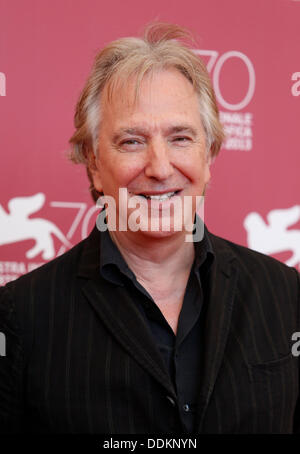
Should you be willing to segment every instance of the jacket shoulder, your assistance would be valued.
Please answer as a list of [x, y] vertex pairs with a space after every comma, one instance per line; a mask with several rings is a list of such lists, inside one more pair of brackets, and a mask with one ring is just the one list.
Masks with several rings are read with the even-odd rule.
[[7, 283], [4, 287], [0, 288], [0, 291], [16, 292], [31, 288], [34, 283], [39, 283], [46, 288], [48, 283], [49, 283], [54, 275], [64, 277], [66, 278], [70, 273], [76, 272], [76, 268], [82, 254], [85, 245], [89, 238], [86, 238], [61, 255], [37, 268], [21, 276], [15, 280]]
[[296, 269], [288, 266], [276, 259], [272, 257], [246, 247], [215, 235], [210, 233], [210, 235], [216, 255], [230, 254], [242, 267], [245, 266], [250, 271], [254, 273], [260, 272], [262, 270], [266, 270], [270, 273], [278, 274], [283, 273], [287, 276], [293, 277], [293, 279], [298, 275], [299, 280], [299, 274]]

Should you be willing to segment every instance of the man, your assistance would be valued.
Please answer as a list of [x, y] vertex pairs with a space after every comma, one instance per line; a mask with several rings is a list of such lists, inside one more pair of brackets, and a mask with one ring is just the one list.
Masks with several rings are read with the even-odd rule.
[[[130, 38], [112, 42], [98, 54], [93, 69], [77, 105], [72, 160], [86, 164], [94, 199], [104, 195], [106, 225], [95, 227], [89, 237], [62, 256], [2, 288], [0, 295], [0, 331], [6, 335], [7, 355], [1, 359], [0, 382], [0, 430], [39, 433], [288, 433], [298, 430], [299, 422], [296, 408], [299, 390], [297, 357], [292, 355], [292, 335], [299, 330], [299, 273], [272, 259], [217, 237], [205, 230], [201, 241], [186, 241], [191, 219], [196, 219], [196, 231], [202, 220], [195, 214], [199, 206], [196, 198], [203, 196], [210, 177], [210, 165], [220, 148], [223, 136], [214, 95], [205, 67], [194, 53], [179, 40], [185, 35], [179, 27], [158, 23], [148, 29], [144, 39]], [[137, 202], [140, 206], [138, 228], [130, 228], [130, 218], [134, 213]], [[176, 201], [181, 209], [187, 200], [191, 200], [191, 216], [175, 209]], [[115, 213], [106, 200], [115, 201]], [[174, 228], [178, 219], [182, 221], [181, 229]]]

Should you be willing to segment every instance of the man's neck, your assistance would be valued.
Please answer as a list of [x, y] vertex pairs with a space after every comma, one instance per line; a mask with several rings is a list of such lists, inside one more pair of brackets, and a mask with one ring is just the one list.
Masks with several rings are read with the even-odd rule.
[[191, 242], [185, 242], [185, 237], [184, 232], [178, 232], [173, 235], [162, 238], [143, 238], [143, 235], [132, 234], [128, 236], [128, 232], [109, 232], [112, 239], [117, 246], [128, 265], [138, 279], [151, 283], [176, 281], [182, 274], [188, 273], [192, 265], [194, 258], [194, 244]]

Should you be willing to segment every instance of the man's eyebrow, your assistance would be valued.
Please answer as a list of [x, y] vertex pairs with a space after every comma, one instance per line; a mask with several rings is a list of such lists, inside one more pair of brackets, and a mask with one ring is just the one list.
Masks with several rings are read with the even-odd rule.
[[199, 132], [193, 127], [190, 125], [185, 124], [182, 124], [178, 125], [172, 126], [166, 129], [168, 135], [169, 134], [178, 133], [182, 133], [187, 132], [185, 133], [190, 133], [195, 136], [197, 136]]
[[[113, 141], [116, 142], [120, 139], [122, 135], [126, 135], [149, 136], [151, 135], [151, 129], [143, 127], [126, 127], [118, 130], [113, 136]], [[199, 133], [193, 126], [186, 124], [177, 124], [179, 125], [174, 125], [163, 128], [164, 134], [168, 135], [178, 133], [189, 133], [196, 137]]]
[[144, 136], [149, 135], [149, 131], [144, 128], [138, 127], [130, 127], [128, 128], [122, 128], [117, 131], [116, 132], [113, 136], [113, 141], [116, 142], [123, 136], [121, 135], [142, 135]]

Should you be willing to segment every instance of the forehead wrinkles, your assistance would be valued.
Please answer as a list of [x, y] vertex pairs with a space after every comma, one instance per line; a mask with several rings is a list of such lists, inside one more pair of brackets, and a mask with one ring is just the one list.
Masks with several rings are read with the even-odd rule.
[[[133, 73], [129, 74], [123, 73], [121, 77], [118, 73], [110, 78], [105, 86], [101, 96], [101, 102], [111, 106], [120, 104], [130, 111], [137, 109], [141, 95], [143, 93], [143, 100], [149, 100], [150, 103], [154, 102], [157, 95], [155, 84], [159, 83], [160, 79], [166, 84], [165, 77], [167, 74], [171, 79], [171, 84], [166, 86], [166, 93], [170, 95], [170, 103], [173, 99], [183, 104], [195, 101], [192, 97], [196, 96], [198, 103], [198, 96], [191, 82], [179, 71], [176, 68], [149, 70], [149, 68], [137, 75]], [[178, 90], [178, 85], [174, 84], [174, 79], [181, 86]], [[160, 99], [158, 96], [158, 103]]]

